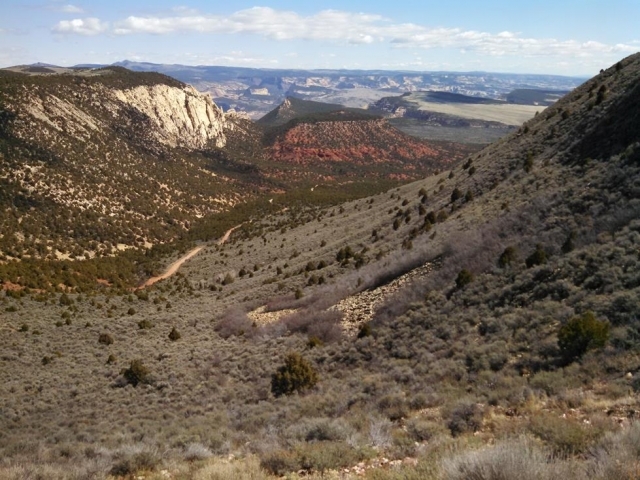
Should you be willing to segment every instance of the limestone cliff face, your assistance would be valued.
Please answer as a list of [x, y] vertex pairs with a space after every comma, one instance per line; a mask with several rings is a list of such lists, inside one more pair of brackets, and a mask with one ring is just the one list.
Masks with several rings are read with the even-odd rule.
[[233, 127], [221, 109], [215, 105], [208, 94], [204, 94], [187, 85], [177, 86], [162, 84], [133, 86], [125, 89], [117, 89], [101, 84], [86, 85], [60, 86], [55, 89], [36, 86], [28, 93], [24, 92], [16, 103], [15, 115], [23, 120], [15, 131], [18, 135], [24, 126], [24, 137], [40, 136], [52, 139], [65, 134], [85, 143], [99, 141], [96, 137], [104, 136], [115, 130], [125, 135], [132, 141], [142, 143], [153, 149], [153, 143], [172, 148], [177, 147], [199, 149], [209, 146], [224, 147], [226, 143], [225, 130]]
[[140, 86], [125, 90], [113, 90], [114, 97], [125, 105], [132, 107], [144, 114], [155, 127], [149, 134], [159, 142], [172, 147], [202, 148], [212, 142], [218, 147], [222, 147], [227, 143], [224, 135], [225, 123], [225, 116], [221, 109], [214, 104], [209, 95], [200, 93], [190, 86], [179, 88], [161, 84], [150, 86]]
[[[121, 248], [133, 248], [170, 241], [180, 235], [199, 219], [228, 208], [253, 194], [258, 174], [244, 175], [246, 167], [232, 178], [227, 175], [233, 165], [219, 161], [228, 139], [238, 137], [246, 129], [241, 115], [230, 113], [226, 115], [213, 102], [208, 94], [200, 94], [191, 87], [159, 74], [130, 72], [123, 69], [98, 69], [43, 75], [0, 74], [0, 259], [8, 253], [54, 258], [58, 252], [66, 258], [82, 258], [96, 254], [110, 254]], [[19, 231], [19, 238], [2, 234]]]

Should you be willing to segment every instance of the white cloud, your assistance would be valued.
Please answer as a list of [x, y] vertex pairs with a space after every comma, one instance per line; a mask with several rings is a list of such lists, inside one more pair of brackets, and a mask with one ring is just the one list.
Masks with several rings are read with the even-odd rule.
[[[435, 28], [411, 23], [397, 24], [379, 15], [333, 10], [324, 10], [312, 15], [304, 16], [292, 11], [277, 10], [267, 7], [255, 7], [238, 11], [227, 16], [202, 14], [187, 7], [175, 7], [171, 16], [130, 16], [114, 23], [110, 32], [120, 35], [141, 34], [167, 35], [188, 32], [219, 34], [252, 34], [280, 41], [299, 39], [357, 45], [362, 44], [386, 43], [396, 48], [415, 49], [452, 49], [490, 56], [518, 56], [525, 57], [546, 56], [567, 56], [586, 57], [605, 54], [628, 53], [636, 51], [638, 47], [636, 43], [609, 45], [594, 41], [583, 42], [543, 38], [527, 38], [518, 33], [507, 31], [494, 33], [456, 28]], [[53, 30], [59, 33], [76, 33], [86, 35], [107, 32], [108, 25], [96, 19], [80, 19], [69, 22], [60, 22]]]
[[114, 32], [118, 34], [148, 33], [159, 34], [186, 32], [220, 33], [224, 34], [247, 33], [265, 36], [277, 40], [290, 40], [295, 39], [341, 41], [352, 43], [371, 43], [375, 40], [367, 31], [375, 23], [383, 20], [381, 16], [330, 10], [325, 10], [310, 16], [303, 16], [291, 11], [280, 11], [267, 7], [255, 7], [238, 11], [228, 16], [206, 15], [183, 15], [167, 17], [152, 16], [148, 17], [131, 16], [116, 24]]
[[68, 4], [60, 7], [60, 11], [66, 13], [71, 13], [75, 14], [82, 13], [85, 11], [83, 9], [74, 5]]
[[460, 29], [425, 29], [410, 35], [399, 34], [391, 42], [399, 48], [420, 48], [424, 49], [441, 48], [454, 48], [494, 56], [525, 56], [529, 57], [538, 56], [590, 56], [598, 54], [615, 53], [631, 53], [637, 50], [632, 44], [609, 45], [594, 41], [580, 42], [572, 40], [525, 38], [515, 33], [509, 32], [503, 32], [496, 34], [474, 31], [464, 31]]
[[96, 35], [108, 31], [110, 25], [106, 22], [103, 22], [96, 18], [88, 17], [90, 18], [68, 20], [61, 21], [53, 27], [52, 32], [60, 34], [69, 34], [92, 35]]

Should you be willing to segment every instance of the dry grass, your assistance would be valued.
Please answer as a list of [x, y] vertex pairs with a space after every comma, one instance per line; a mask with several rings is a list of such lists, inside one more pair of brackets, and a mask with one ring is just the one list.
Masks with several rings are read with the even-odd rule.
[[508, 125], [519, 126], [545, 108], [540, 106], [520, 105], [510, 104], [506, 105], [480, 104], [469, 104], [455, 103], [447, 104], [425, 101], [409, 97], [407, 101], [414, 104], [422, 111], [431, 111], [464, 118], [499, 122]]

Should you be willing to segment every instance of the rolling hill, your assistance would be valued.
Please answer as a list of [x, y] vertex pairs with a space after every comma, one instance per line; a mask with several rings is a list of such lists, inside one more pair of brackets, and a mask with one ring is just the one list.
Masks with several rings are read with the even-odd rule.
[[339, 111], [348, 112], [356, 114], [376, 116], [363, 109], [352, 109], [346, 108], [342, 105], [318, 102], [300, 99], [295, 97], [287, 97], [280, 105], [256, 121], [257, 124], [267, 127], [272, 127], [282, 125], [294, 119], [312, 115], [316, 115]]
[[463, 145], [441, 142], [426, 142], [405, 134], [368, 110], [348, 108], [337, 105], [288, 98], [279, 106], [256, 123], [265, 129], [263, 140], [267, 157], [280, 164], [297, 165], [303, 167], [306, 172], [315, 170], [324, 175], [321, 179], [341, 178], [350, 179], [364, 175], [370, 178], [380, 177], [406, 180], [420, 178], [454, 164], [476, 148]]

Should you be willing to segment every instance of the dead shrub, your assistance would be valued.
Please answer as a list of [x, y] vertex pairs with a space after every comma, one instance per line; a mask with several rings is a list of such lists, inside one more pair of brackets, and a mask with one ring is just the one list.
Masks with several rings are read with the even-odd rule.
[[341, 312], [337, 311], [323, 311], [303, 310], [285, 317], [280, 321], [290, 333], [299, 333], [311, 337], [315, 337], [326, 344], [338, 341], [342, 335], [342, 331], [340, 324], [343, 316]]
[[253, 329], [253, 323], [245, 311], [239, 308], [231, 309], [225, 312], [214, 328], [214, 329], [222, 338], [226, 339], [232, 336], [239, 336], [251, 334]]

